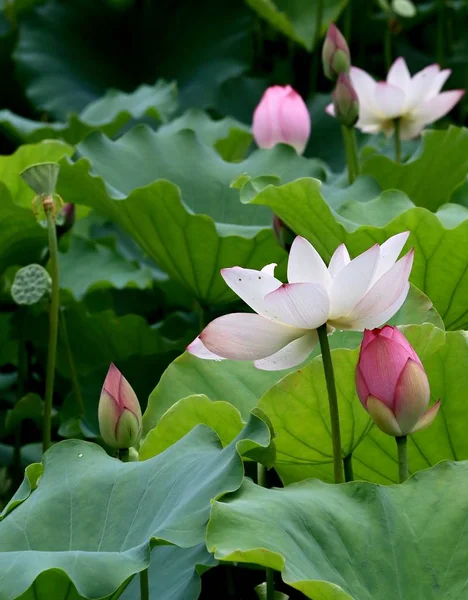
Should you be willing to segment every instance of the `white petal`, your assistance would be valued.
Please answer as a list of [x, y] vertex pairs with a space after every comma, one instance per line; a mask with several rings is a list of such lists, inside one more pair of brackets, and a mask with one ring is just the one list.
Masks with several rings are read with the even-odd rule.
[[350, 262], [350, 258], [346, 245], [342, 244], [338, 246], [331, 258], [328, 268], [328, 270], [332, 279]]
[[428, 91], [426, 98], [429, 99], [437, 95], [441, 90], [443, 86], [451, 74], [451, 69], [444, 69], [437, 74], [433, 79], [429, 90]]
[[333, 103], [331, 103], [326, 106], [325, 111], [328, 114], [334, 117], [335, 117], [335, 111]]
[[254, 364], [256, 368], [264, 370], [271, 371], [286, 369], [294, 367], [306, 360], [318, 342], [318, 336], [316, 330], [311, 330], [305, 335], [292, 342], [276, 353], [266, 358], [255, 361]]
[[213, 360], [225, 360], [220, 356], [215, 354], [207, 349], [202, 342], [198, 336], [187, 346], [186, 350], [191, 354], [197, 357], [202, 359]]
[[353, 321], [351, 329], [358, 331], [362, 331], [365, 329], [373, 329], [377, 327], [380, 327], [395, 315], [404, 303], [407, 297], [410, 287], [408, 282], [404, 287], [400, 295], [394, 303], [382, 312], [376, 315], [369, 316], [360, 320]]
[[240, 267], [226, 268], [221, 270], [221, 274], [228, 286], [245, 302], [255, 311], [261, 315], [269, 317], [264, 305], [264, 297], [282, 285], [280, 281], [264, 271], [258, 271], [250, 269], [244, 269]]
[[416, 107], [430, 97], [431, 90], [437, 84], [440, 71], [439, 65], [434, 64], [425, 68], [421, 71], [414, 75], [411, 81], [410, 89], [409, 89], [407, 97], [408, 104], [407, 105], [409, 109]]
[[[412, 250], [403, 257], [373, 285], [361, 301], [356, 306], [353, 310], [350, 316], [350, 320], [355, 321], [361, 321], [364, 319], [378, 315], [385, 312], [396, 303], [407, 285], [413, 262], [414, 256], [414, 250]], [[388, 318], [394, 315], [392, 314]]]
[[275, 268], [277, 267], [277, 263], [270, 263], [262, 268], [261, 271], [261, 272], [271, 276], [272, 277], [274, 277]]
[[377, 109], [383, 118], [388, 119], [394, 119], [401, 116], [404, 111], [406, 97], [404, 92], [398, 88], [385, 82], [380, 82], [376, 84], [375, 94], [375, 98]]
[[368, 109], [373, 110], [375, 109], [374, 97], [375, 93], [376, 82], [368, 73], [361, 69], [356, 67], [351, 67], [350, 72], [350, 76], [351, 80], [359, 99], [360, 106], [360, 110], [364, 108], [364, 110]]
[[305, 334], [304, 330], [277, 323], [255, 314], [247, 313], [233, 313], [217, 318], [206, 327], [200, 335], [200, 339], [206, 348], [216, 355], [235, 360], [257, 360], [274, 354], [292, 341]]
[[409, 140], [414, 138], [420, 135], [425, 126], [425, 122], [422, 120], [417, 118], [413, 115], [409, 118], [405, 117], [401, 119], [400, 126], [400, 136], [401, 140]]
[[400, 57], [395, 60], [388, 73], [387, 78], [387, 83], [388, 83], [399, 88], [405, 92], [408, 90], [411, 84], [411, 76], [406, 63], [405, 59], [402, 57]]
[[448, 113], [459, 101], [464, 94], [464, 90], [450, 90], [452, 91], [443, 92], [425, 102], [422, 106], [418, 107], [416, 114], [418, 119], [422, 121], [426, 124], [433, 123]]
[[381, 277], [394, 265], [400, 254], [409, 236], [409, 231], [392, 236], [381, 245], [379, 259], [372, 281], [371, 285], [377, 281]]
[[297, 236], [292, 244], [289, 256], [287, 274], [289, 283], [302, 283], [304, 282], [317, 283], [326, 288], [331, 284], [331, 278], [324, 262], [313, 246], [303, 237]]
[[340, 271], [333, 281], [329, 291], [330, 301], [330, 320], [337, 319], [348, 314], [356, 305], [366, 293], [371, 283], [374, 272], [378, 263], [380, 250], [378, 244], [375, 245], [354, 259]]
[[310, 283], [294, 283], [292, 284], [285, 284], [265, 297], [265, 305], [273, 319], [282, 323], [299, 328], [310, 329], [315, 329], [327, 321], [329, 310], [329, 300], [327, 292], [321, 285]]

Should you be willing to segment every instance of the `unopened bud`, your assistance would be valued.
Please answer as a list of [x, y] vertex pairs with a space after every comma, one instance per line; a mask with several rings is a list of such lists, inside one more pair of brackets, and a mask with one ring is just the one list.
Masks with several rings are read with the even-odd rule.
[[349, 47], [345, 39], [337, 27], [332, 23], [330, 26], [322, 48], [322, 60], [324, 72], [327, 78], [335, 81], [341, 73], [349, 74], [351, 60]]
[[347, 74], [341, 73], [339, 76], [335, 89], [332, 94], [334, 111], [334, 114], [341, 124], [348, 126], [353, 126], [357, 121], [359, 117], [359, 100], [350, 78]]

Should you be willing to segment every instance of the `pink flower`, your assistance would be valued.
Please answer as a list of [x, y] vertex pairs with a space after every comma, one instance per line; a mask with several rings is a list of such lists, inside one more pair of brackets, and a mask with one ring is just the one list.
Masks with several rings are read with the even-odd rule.
[[406, 232], [391, 237], [381, 246], [376, 244], [352, 260], [344, 244], [336, 249], [327, 267], [317, 251], [304, 237], [296, 236], [290, 251], [287, 272], [289, 283], [284, 284], [274, 276], [275, 264], [266, 265], [261, 271], [236, 267], [222, 269], [221, 274], [228, 286], [257, 313], [229, 313], [212, 321], [187, 348], [190, 353], [202, 359], [253, 360], [256, 367], [265, 370], [280, 370], [298, 365], [308, 357], [318, 341], [317, 328], [327, 323], [330, 328], [361, 330], [382, 325], [396, 313], [405, 301], [409, 288], [408, 280], [413, 261], [413, 249], [397, 260], [410, 234]]
[[351, 59], [348, 44], [338, 28], [332, 23], [330, 26], [322, 48], [322, 60], [325, 76], [333, 81], [342, 73], [349, 73]]
[[335, 89], [332, 94], [333, 102], [333, 114], [338, 119], [341, 124], [348, 126], [353, 126], [357, 122], [359, 115], [359, 101], [349, 76], [343, 73], [339, 75]]
[[288, 86], [272, 86], [266, 90], [253, 115], [253, 134], [257, 145], [261, 148], [271, 148], [277, 144], [283, 143], [294, 147], [299, 154], [303, 153], [309, 137], [311, 128], [310, 117], [307, 107], [301, 97], [292, 87]]
[[114, 448], [128, 448], [137, 444], [141, 436], [142, 416], [138, 399], [133, 389], [115, 365], [111, 363], [101, 391], [98, 411], [98, 417], [101, 436], [108, 445]]
[[[431, 65], [411, 77], [404, 58], [400, 57], [395, 61], [390, 69], [385, 82], [376, 82], [368, 73], [356, 67], [352, 67], [350, 71], [351, 80], [359, 98], [360, 110], [359, 119], [356, 126], [364, 132], [372, 134], [384, 132], [388, 135], [393, 134], [396, 119], [399, 119], [401, 139], [410, 139], [418, 136], [426, 125], [433, 123], [448, 113], [463, 96], [465, 90], [440, 91], [451, 73], [449, 69], [441, 70], [437, 64]], [[332, 111], [329, 105], [327, 112]]]
[[429, 426], [437, 415], [440, 405], [440, 400], [427, 411], [430, 395], [429, 383], [423, 366], [418, 356], [404, 335], [395, 327], [387, 325], [381, 329], [365, 330], [356, 371], [356, 389], [361, 402], [379, 428], [390, 436], [404, 436]]

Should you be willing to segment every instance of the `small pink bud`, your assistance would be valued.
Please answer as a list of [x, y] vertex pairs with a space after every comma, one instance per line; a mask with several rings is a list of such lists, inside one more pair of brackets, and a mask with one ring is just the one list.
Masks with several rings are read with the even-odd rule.
[[280, 142], [294, 147], [299, 154], [303, 153], [310, 134], [311, 124], [308, 109], [300, 95], [289, 86], [272, 86], [266, 90], [253, 115], [253, 134], [257, 145], [261, 148], [271, 148]]
[[101, 437], [111, 447], [120, 449], [129, 448], [137, 444], [141, 435], [142, 418], [141, 409], [136, 394], [128, 382], [115, 365], [111, 363], [101, 393], [98, 410], [98, 415]]
[[440, 404], [440, 400], [427, 412], [430, 396], [430, 387], [424, 368], [417, 354], [402, 333], [395, 327], [387, 325], [381, 329], [365, 330], [356, 371], [356, 389], [361, 402], [379, 428], [390, 436], [404, 436], [429, 426], [436, 417]]
[[322, 49], [322, 60], [324, 72], [327, 78], [335, 81], [341, 73], [349, 73], [351, 61], [350, 52], [348, 45], [345, 39], [338, 28], [332, 23], [329, 28]]
[[359, 100], [350, 78], [347, 74], [341, 73], [339, 76], [335, 89], [332, 94], [334, 110], [334, 114], [340, 123], [347, 126], [352, 126], [357, 122], [359, 115]]

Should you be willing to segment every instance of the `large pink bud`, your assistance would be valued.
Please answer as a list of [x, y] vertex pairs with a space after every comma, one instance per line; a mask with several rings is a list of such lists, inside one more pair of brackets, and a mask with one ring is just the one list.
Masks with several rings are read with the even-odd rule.
[[272, 86], [266, 90], [253, 115], [253, 135], [258, 146], [262, 148], [270, 148], [279, 143], [283, 143], [293, 146], [299, 154], [303, 153], [310, 134], [311, 125], [309, 112], [302, 98], [292, 87], [288, 86]]
[[322, 50], [322, 63], [326, 77], [334, 81], [342, 73], [349, 74], [351, 60], [349, 47], [345, 39], [338, 28], [332, 22], [326, 36]]
[[435, 418], [440, 406], [440, 400], [426, 412], [430, 397], [430, 387], [424, 368], [418, 356], [404, 335], [395, 327], [387, 325], [381, 329], [365, 330], [356, 371], [356, 389], [361, 402], [379, 428], [386, 433], [393, 436], [404, 436], [429, 426]]
[[109, 446], [119, 449], [125, 449], [136, 445], [139, 441], [141, 436], [142, 418], [141, 410], [138, 399], [133, 389], [115, 365], [111, 363], [101, 393], [98, 410], [99, 427], [102, 438]]

